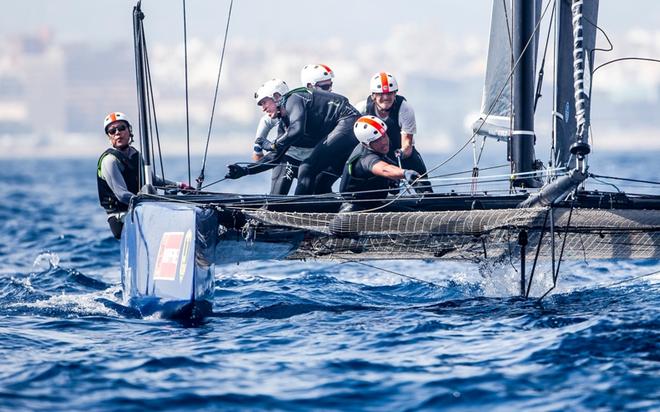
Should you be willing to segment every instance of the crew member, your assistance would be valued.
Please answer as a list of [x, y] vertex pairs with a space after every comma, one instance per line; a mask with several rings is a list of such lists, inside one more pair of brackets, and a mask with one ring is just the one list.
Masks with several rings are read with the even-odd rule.
[[[298, 88], [281, 95], [281, 91], [275, 86], [279, 83], [271, 80], [260, 87], [255, 94], [256, 102], [271, 119], [280, 119], [280, 132], [274, 142], [264, 141], [263, 149], [271, 152], [266, 155], [256, 163], [246, 166], [235, 164], [230, 165], [226, 178], [236, 179], [249, 174], [259, 173], [275, 166], [277, 162], [292, 146], [313, 149], [308, 157], [303, 160], [298, 169], [298, 183], [295, 194], [300, 195], [330, 193], [332, 185], [340, 176], [344, 164], [352, 150], [358, 143], [352, 131], [353, 124], [359, 114], [346, 97], [334, 93], [316, 89]], [[321, 173], [325, 174], [325, 179], [321, 178]]]
[[[126, 115], [120, 112], [112, 112], [104, 118], [104, 130], [112, 147], [103, 152], [97, 163], [97, 185], [100, 204], [106, 211], [108, 215], [108, 223], [115, 238], [120, 239], [123, 226], [123, 219], [132, 197], [137, 194], [140, 189], [139, 182], [141, 155], [131, 144], [133, 140], [132, 126]], [[154, 185], [175, 187], [182, 189], [192, 188], [183, 182], [173, 182], [154, 175]]]
[[[292, 146], [280, 160], [278, 165], [273, 169], [271, 183], [271, 194], [287, 195], [294, 180], [297, 176], [299, 164], [312, 152], [313, 148], [305, 148]], [[300, 74], [301, 84], [311, 90], [318, 89], [332, 91], [334, 73], [331, 68], [323, 64], [310, 64], [303, 67]], [[271, 130], [279, 125], [279, 119], [272, 119], [268, 115], [264, 114], [260, 120], [257, 129], [255, 141], [253, 148], [253, 161], [259, 161], [264, 155], [263, 144]], [[284, 92], [288, 91], [288, 87], [284, 81], [281, 87]]]
[[[412, 107], [403, 96], [398, 95], [398, 84], [396, 79], [392, 74], [385, 72], [375, 73], [370, 80], [370, 87], [371, 95], [365, 100], [355, 105], [361, 114], [376, 116], [385, 122], [388, 127], [388, 135], [390, 139], [390, 150], [388, 154], [389, 158], [400, 162], [402, 168], [415, 170], [421, 175], [426, 174], [427, 169], [421, 156], [415, 147], [413, 137], [416, 132], [416, 123], [414, 111]], [[429, 180], [420, 179], [415, 185], [416, 192], [433, 192]]]
[[420, 176], [417, 171], [398, 167], [392, 159], [387, 156], [390, 151], [390, 140], [387, 132], [389, 128], [384, 121], [375, 116], [367, 115], [359, 118], [354, 125], [354, 132], [360, 144], [354, 149], [344, 167], [340, 188], [343, 197], [347, 200], [357, 201], [342, 205], [342, 211], [352, 211], [376, 207], [381, 203], [373, 200], [381, 200], [386, 198], [391, 189], [395, 188], [400, 180], [404, 179], [410, 183], [414, 183]]

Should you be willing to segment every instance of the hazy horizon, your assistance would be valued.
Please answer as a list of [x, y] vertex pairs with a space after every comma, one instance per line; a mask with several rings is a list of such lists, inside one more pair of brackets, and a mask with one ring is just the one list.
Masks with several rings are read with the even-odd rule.
[[[310, 63], [328, 63], [336, 73], [335, 90], [355, 102], [367, 96], [368, 79], [372, 73], [383, 70], [391, 71], [399, 80], [401, 91], [416, 109], [418, 124], [417, 144], [426, 152], [446, 153], [458, 148], [469, 135], [468, 126], [479, 111], [487, 48], [491, 2], [486, 0], [466, 2], [443, 1], [402, 3], [391, 0], [377, 2], [337, 0], [328, 8], [311, 1], [293, 0], [283, 3], [235, 0], [211, 145], [211, 153], [232, 153], [244, 157], [249, 155], [252, 136], [260, 113], [251, 96], [255, 88], [267, 78], [280, 77], [297, 86], [300, 67]], [[86, 156], [103, 150], [107, 143], [102, 134], [93, 132], [107, 111], [123, 110], [135, 119], [131, 16], [134, 0], [65, 0], [57, 1], [37, 0], [6, 4], [0, 26], [0, 75], [37, 85], [31, 97], [43, 113], [81, 99], [77, 111], [67, 115], [78, 128], [31, 118], [28, 110], [0, 100], [0, 112], [41, 126], [36, 132], [19, 140], [12, 134], [0, 133], [1, 156], [57, 155]], [[598, 150], [636, 150], [630, 142], [647, 150], [660, 150], [660, 121], [654, 119], [660, 103], [660, 64], [626, 62], [605, 67], [594, 78], [592, 120]], [[183, 88], [182, 2], [144, 0], [145, 24], [163, 136], [171, 153], [181, 153], [184, 113]], [[193, 153], [201, 153], [208, 122], [229, 1], [187, 0], [189, 71]], [[637, 0], [634, 7], [617, 1], [601, 0], [599, 22], [616, 47], [610, 54], [598, 54], [596, 64], [618, 57], [639, 56], [660, 59], [660, 1]], [[16, 64], [15, 43], [28, 36], [47, 37], [53, 53], [27, 70]], [[537, 132], [544, 138], [549, 134], [551, 90], [547, 90], [538, 112]], [[73, 85], [54, 82], [60, 75], [89, 85], [70, 96]], [[62, 59], [74, 52], [85, 65], [70, 68]], [[108, 72], [121, 88], [112, 95], [108, 95]], [[545, 86], [552, 82], [551, 67], [547, 67]], [[604, 36], [598, 35], [598, 46], [607, 47]]]

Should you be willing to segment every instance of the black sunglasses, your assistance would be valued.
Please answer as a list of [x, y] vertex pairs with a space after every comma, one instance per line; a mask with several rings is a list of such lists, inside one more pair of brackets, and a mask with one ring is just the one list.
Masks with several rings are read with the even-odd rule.
[[124, 131], [128, 128], [127, 127], [126, 125], [118, 125], [118, 126], [111, 128], [108, 129], [107, 132], [108, 135], [114, 135], [115, 133]]
[[316, 87], [323, 90], [328, 91], [332, 88], [332, 83], [328, 84], [318, 85]]

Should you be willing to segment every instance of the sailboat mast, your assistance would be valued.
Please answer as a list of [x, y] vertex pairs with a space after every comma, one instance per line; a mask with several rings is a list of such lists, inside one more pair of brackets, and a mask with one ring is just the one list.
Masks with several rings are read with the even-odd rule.
[[149, 133], [147, 111], [147, 97], [145, 77], [144, 56], [144, 40], [143, 23], [144, 15], [141, 9], [141, 2], [140, 0], [134, 8], [133, 13], [134, 42], [136, 73], [136, 82], [138, 102], [140, 133], [140, 139], [143, 170], [143, 181], [147, 193], [153, 193], [153, 174], [151, 162], [151, 152], [149, 142]]
[[[535, 2], [527, 0], [514, 0], [513, 15], [513, 51], [514, 61], [519, 62], [515, 67], [513, 79], [513, 91], [514, 121], [511, 139], [511, 151], [512, 171], [514, 175], [532, 171], [535, 159], [534, 146], [535, 142], [534, 121], [535, 76], [534, 69], [536, 48], [531, 40], [535, 30]], [[517, 187], [537, 187], [535, 179], [530, 177], [515, 177], [512, 184]]]
[[588, 122], [588, 111], [590, 83], [591, 79], [586, 79], [585, 74], [590, 74], [591, 70], [584, 44], [583, 7], [584, 3], [583, 0], [573, 0], [572, 6], [573, 24], [573, 55], [574, 59], [573, 66], [574, 73], [573, 73], [575, 89], [574, 94], [577, 129], [576, 132], [576, 141], [570, 148], [570, 152], [576, 156], [578, 169], [586, 172], [586, 156], [590, 153], [591, 149], [585, 138], [587, 132]]

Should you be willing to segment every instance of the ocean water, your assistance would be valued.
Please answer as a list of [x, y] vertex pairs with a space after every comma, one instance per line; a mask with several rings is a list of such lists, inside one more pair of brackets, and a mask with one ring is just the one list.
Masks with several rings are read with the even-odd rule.
[[[510, 265], [479, 266], [454, 262], [397, 261], [357, 263], [265, 261], [217, 267], [213, 314], [197, 325], [184, 324], [152, 315], [146, 318], [123, 304], [119, 279], [119, 246], [109, 232], [102, 209], [98, 206], [94, 177], [96, 159], [12, 160], [0, 160], [0, 410], [99, 411], [166, 410], [364, 410], [368, 411], [445, 410], [542, 410], [660, 410], [660, 261], [563, 262], [558, 288], [542, 301], [517, 298], [517, 274]], [[655, 153], [632, 156], [602, 156], [600, 174], [660, 180]], [[268, 174], [213, 186], [218, 191], [266, 192]], [[210, 159], [207, 171], [207, 183], [220, 178], [229, 159]], [[185, 159], [170, 159], [168, 178], [187, 179]], [[659, 193], [652, 187], [616, 181], [623, 190]], [[547, 267], [542, 266], [537, 293], [550, 286]]]

